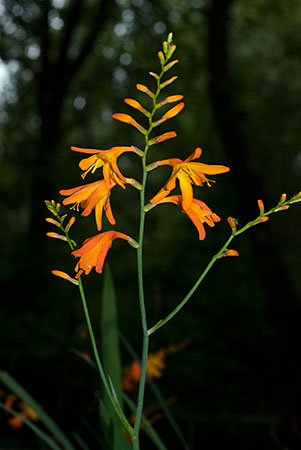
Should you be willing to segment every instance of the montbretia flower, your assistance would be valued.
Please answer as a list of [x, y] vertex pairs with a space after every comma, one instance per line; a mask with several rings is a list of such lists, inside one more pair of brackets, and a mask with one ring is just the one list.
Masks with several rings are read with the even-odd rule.
[[155, 162], [149, 165], [146, 169], [151, 170], [159, 166], [165, 165], [169, 165], [173, 167], [172, 173], [166, 184], [164, 186], [150, 201], [151, 203], [155, 204], [167, 196], [176, 186], [176, 179], [178, 179], [183, 199], [182, 202], [182, 207], [185, 212], [191, 207], [193, 196], [192, 184], [202, 186], [205, 182], [209, 187], [211, 182], [215, 181], [207, 178], [206, 175], [213, 175], [227, 172], [230, 170], [228, 167], [220, 165], [210, 165], [197, 162], [190, 162], [193, 160], [200, 157], [202, 152], [201, 148], [196, 148], [194, 152], [186, 159], [184, 161], [178, 158], [173, 158]]
[[199, 234], [199, 240], [203, 240], [206, 235], [205, 229], [202, 223], [207, 223], [212, 228], [215, 224], [215, 223], [221, 221], [220, 217], [213, 213], [211, 209], [203, 202], [197, 199], [193, 198], [191, 204], [189, 208], [185, 210], [183, 207], [183, 196], [179, 195], [173, 195], [175, 196], [165, 197], [156, 203], [158, 204], [167, 203], [173, 203], [180, 207], [185, 214], [189, 217], [197, 229]]
[[103, 176], [108, 186], [113, 182], [117, 184], [123, 188], [125, 188], [124, 183], [126, 182], [126, 178], [122, 175], [117, 165], [117, 160], [119, 156], [125, 152], [132, 152], [137, 153], [134, 147], [125, 146], [121, 146], [113, 147], [107, 150], [103, 150], [83, 148], [76, 147], [72, 146], [71, 150], [83, 153], [92, 154], [89, 158], [82, 159], [79, 164], [80, 168], [85, 171], [82, 175], [84, 179], [88, 172], [94, 173], [97, 168], [103, 167]]
[[102, 273], [104, 262], [107, 255], [108, 251], [112, 246], [113, 242], [116, 238], [124, 239], [132, 246], [136, 248], [138, 247], [138, 243], [134, 239], [129, 236], [119, 232], [115, 231], [109, 231], [99, 234], [85, 240], [82, 246], [78, 249], [72, 252], [72, 255], [76, 257], [80, 257], [80, 259], [76, 265], [75, 270], [77, 273], [75, 279], [79, 278], [83, 272], [88, 275], [94, 266], [97, 273]]
[[113, 182], [108, 185], [105, 180], [101, 180], [89, 184], [69, 189], [59, 191], [61, 195], [69, 196], [62, 201], [64, 205], [74, 204], [72, 208], [78, 208], [80, 204], [83, 209], [81, 216], [88, 216], [95, 208], [95, 218], [98, 230], [100, 231], [102, 227], [102, 220], [103, 210], [105, 210], [106, 217], [113, 226], [116, 222], [111, 209], [110, 199], [111, 189], [117, 184]]

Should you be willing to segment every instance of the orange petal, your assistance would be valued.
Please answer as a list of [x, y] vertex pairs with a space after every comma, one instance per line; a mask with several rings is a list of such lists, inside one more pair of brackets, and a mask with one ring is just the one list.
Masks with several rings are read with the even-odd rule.
[[94, 149], [84, 148], [74, 147], [76, 146], [71, 146], [71, 150], [73, 151], [85, 153], [92, 154], [98, 153], [103, 151], [104, 150]]
[[146, 129], [134, 120], [130, 115], [121, 113], [117, 113], [112, 115], [113, 118], [122, 122], [130, 124], [139, 130], [142, 134], [146, 134]]
[[202, 153], [202, 149], [200, 148], [196, 148], [192, 154], [187, 158], [183, 161], [185, 162], [189, 162], [200, 157]]
[[154, 138], [149, 141], [149, 145], [157, 144], [158, 143], [162, 142], [168, 139], [176, 137], [178, 135], [173, 131], [169, 132], [168, 132]]
[[193, 196], [193, 191], [192, 186], [190, 182], [189, 177], [184, 174], [185, 173], [180, 173], [178, 176], [180, 187], [182, 194], [182, 207], [185, 212], [191, 207]]
[[197, 162], [193, 162], [193, 167], [195, 171], [198, 171], [204, 174], [214, 175], [215, 174], [225, 173], [229, 171], [230, 170], [227, 166], [219, 165], [210, 165]]

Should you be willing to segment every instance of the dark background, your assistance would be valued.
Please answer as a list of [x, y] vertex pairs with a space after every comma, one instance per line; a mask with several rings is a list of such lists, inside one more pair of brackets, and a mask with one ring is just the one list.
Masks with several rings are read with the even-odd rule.
[[[167, 95], [184, 94], [186, 107], [181, 114], [160, 128], [162, 132], [176, 130], [178, 137], [152, 147], [149, 161], [171, 157], [187, 158], [198, 145], [203, 148], [202, 163], [229, 165], [231, 173], [214, 177], [217, 182], [212, 188], [195, 188], [195, 195], [205, 201], [223, 220], [213, 229], [208, 229], [205, 241], [199, 242], [193, 224], [173, 205], [160, 206], [147, 214], [145, 252], [145, 280], [148, 318], [150, 326], [171, 311], [187, 292], [211, 257], [221, 246], [230, 233], [226, 219], [230, 214], [243, 224], [257, 215], [257, 199], [261, 197], [267, 208], [274, 206], [283, 192], [291, 196], [300, 190], [301, 154], [301, 81], [301, 3], [297, 0], [168, 0], [162, 1], [132, 0], [42, 0], [0, 1], [1, 40], [0, 45], [1, 66], [9, 71], [9, 82], [1, 78], [0, 140], [1, 228], [1, 290], [0, 317], [1, 367], [13, 375], [55, 419], [67, 433], [78, 428], [81, 414], [96, 424], [94, 391], [98, 388], [93, 371], [71, 352], [70, 348], [90, 351], [89, 342], [80, 338], [84, 325], [80, 302], [74, 287], [52, 276], [49, 271], [53, 268], [73, 272], [74, 260], [63, 243], [45, 238], [46, 231], [56, 231], [43, 219], [48, 215], [43, 200], [63, 201], [57, 190], [80, 185], [79, 155], [70, 151], [70, 145], [105, 149], [118, 145], [143, 145], [143, 139], [135, 129], [110, 118], [114, 112], [130, 113], [141, 121], [141, 117], [122, 102], [125, 97], [148, 99], [136, 91], [136, 82], [153, 86], [153, 79], [146, 73], [160, 70], [156, 54], [169, 31], [173, 31], [180, 63], [169, 73], [180, 78], [166, 90]], [[300, 234], [300, 212], [297, 205], [285, 212], [274, 215], [268, 223], [255, 227], [232, 243], [242, 256], [219, 261], [191, 300], [177, 317], [152, 337], [151, 351], [190, 339], [186, 349], [168, 357], [166, 370], [159, 384], [166, 399], [173, 398], [171, 408], [192, 450], [301, 449], [300, 271], [299, 264]], [[140, 329], [137, 297], [135, 252], [120, 240], [108, 254], [117, 292], [120, 329], [140, 353]], [[112, 196], [112, 205], [117, 221], [116, 229], [137, 238], [138, 193], [129, 187], [125, 192], [117, 187]], [[0, 414], [0, 448], [33, 448], [36, 444], [32, 433], [24, 428], [14, 433], [6, 424], [7, 416]], [[102, 278], [93, 272], [84, 282], [97, 331]], [[79, 242], [95, 233], [94, 216], [78, 220], [73, 228], [73, 238]], [[170, 168], [161, 168], [149, 175], [147, 199], [157, 192], [170, 172]], [[138, 157], [126, 154], [119, 159], [120, 168], [128, 176], [140, 177]], [[181, 449], [165, 421], [161, 418], [156, 426], [168, 448]], [[145, 440], [144, 449], [154, 448]], [[130, 360], [123, 351], [124, 364]]]

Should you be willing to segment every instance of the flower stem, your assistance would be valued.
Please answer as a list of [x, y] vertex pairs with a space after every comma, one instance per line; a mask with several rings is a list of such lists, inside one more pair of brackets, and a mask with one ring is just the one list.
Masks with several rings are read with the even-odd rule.
[[[85, 317], [89, 335], [96, 363], [96, 365], [107, 394], [111, 402], [114, 409], [122, 424], [129, 434], [134, 440], [135, 437], [135, 433], [133, 428], [128, 421], [125, 416], [112, 389], [111, 388], [106, 377], [99, 355], [94, 334], [87, 303], [83, 285], [81, 278], [80, 276], [77, 281], [81, 298]], [[68, 231], [63, 224], [63, 220], [59, 217], [60, 223], [60, 227], [65, 234], [67, 242], [72, 252], [75, 248], [75, 244], [70, 237]]]
[[261, 214], [255, 219], [249, 222], [238, 230], [233, 230], [231, 235], [224, 244], [221, 248], [211, 259], [208, 264], [195, 283], [188, 293], [172, 312], [168, 316], [161, 320], [156, 324], [148, 330], [148, 335], [151, 335], [168, 322], [179, 312], [188, 301], [196, 290], [214, 264], [223, 254], [234, 237], [239, 235], [246, 231], [253, 226], [264, 221], [262, 217], [267, 217], [271, 214], [288, 208], [290, 204], [297, 202], [300, 198], [300, 194], [296, 194], [298, 195], [285, 202], [282, 202], [277, 205], [266, 212]]
[[144, 153], [142, 159], [142, 169], [143, 173], [142, 178], [142, 188], [140, 192], [140, 214], [139, 237], [139, 246], [137, 250], [138, 286], [141, 321], [143, 336], [142, 348], [141, 367], [141, 372], [139, 385], [135, 424], [134, 427], [135, 436], [132, 440], [133, 448], [135, 450], [139, 450], [139, 430], [141, 424], [145, 389], [146, 373], [147, 360], [149, 343], [149, 337], [146, 314], [143, 281], [143, 248], [144, 236], [145, 214], [144, 205], [145, 207], [145, 193], [147, 178], [147, 172], [146, 168], [147, 162], [147, 155], [149, 147], [149, 136], [153, 128], [153, 117], [157, 109], [157, 99], [160, 93], [161, 87], [161, 79], [164, 73], [164, 67], [169, 58], [167, 58], [161, 66], [161, 72], [157, 79], [157, 88], [153, 100], [153, 108], [149, 118], [149, 126], [145, 136], [145, 142]]

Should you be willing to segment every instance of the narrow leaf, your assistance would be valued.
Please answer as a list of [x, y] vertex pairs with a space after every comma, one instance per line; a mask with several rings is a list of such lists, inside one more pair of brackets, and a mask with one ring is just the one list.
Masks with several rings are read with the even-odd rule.
[[73, 446], [69, 440], [53, 420], [37, 403], [33, 398], [14, 378], [4, 371], [0, 371], [0, 379], [5, 386], [6, 386], [13, 392], [33, 409], [38, 415], [40, 420], [45, 426], [57, 439], [67, 450], [75, 450]]

